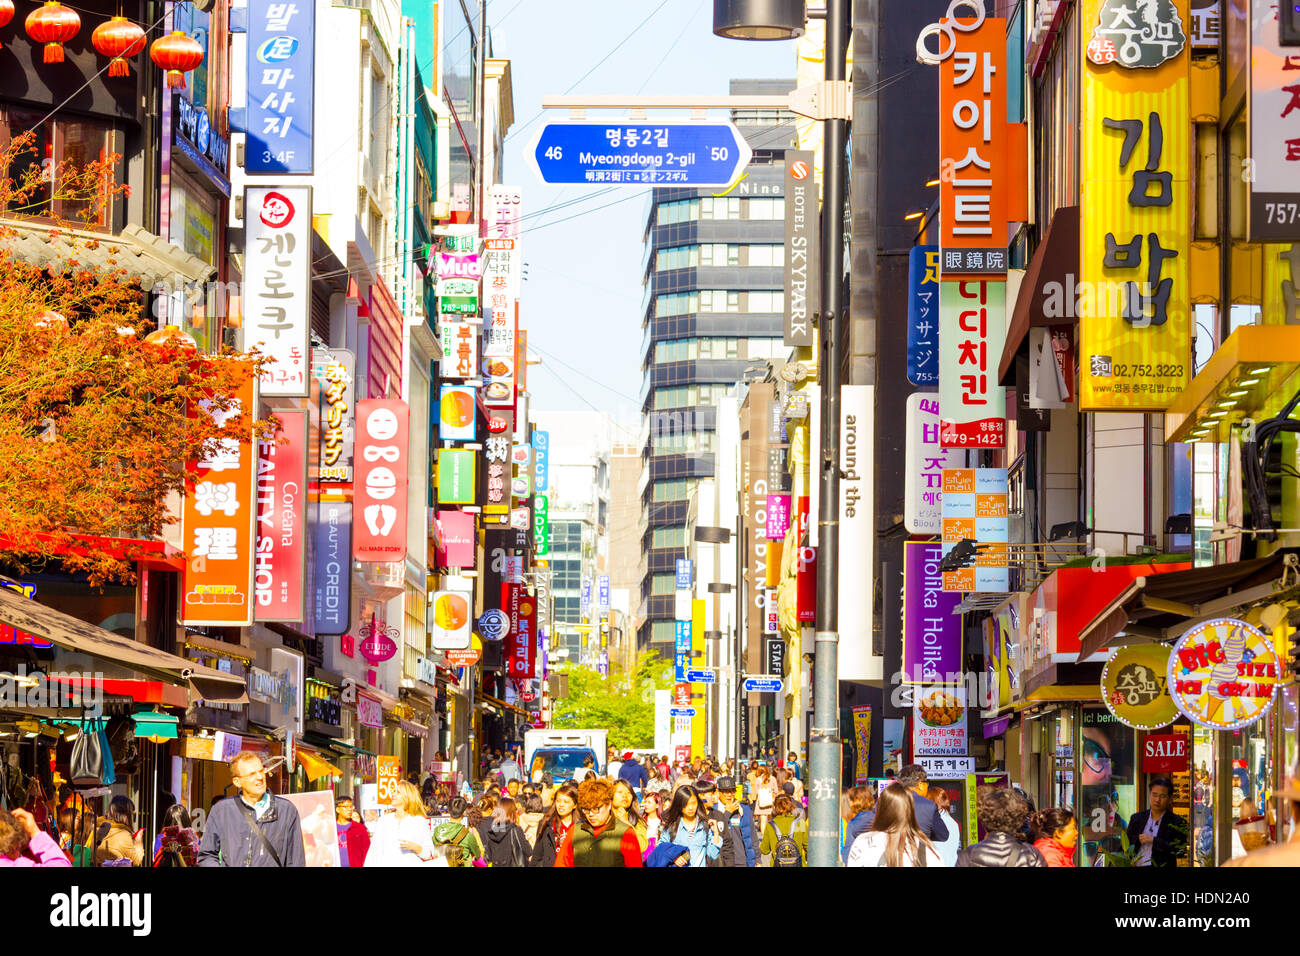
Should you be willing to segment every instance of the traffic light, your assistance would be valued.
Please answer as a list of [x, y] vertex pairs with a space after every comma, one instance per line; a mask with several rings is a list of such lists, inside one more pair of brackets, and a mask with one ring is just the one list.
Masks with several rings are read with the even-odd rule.
[[1300, 46], [1300, 0], [1279, 0], [1279, 44], [1284, 47], [1293, 46]]

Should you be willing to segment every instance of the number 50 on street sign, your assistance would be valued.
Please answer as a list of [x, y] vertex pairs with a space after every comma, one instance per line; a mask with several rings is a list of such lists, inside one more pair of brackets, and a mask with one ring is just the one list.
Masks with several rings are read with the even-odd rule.
[[732, 183], [750, 161], [752, 149], [732, 122], [659, 123], [643, 122], [558, 122], [545, 125], [530, 149], [527, 158], [536, 167], [542, 180], [548, 184], [726, 186]]

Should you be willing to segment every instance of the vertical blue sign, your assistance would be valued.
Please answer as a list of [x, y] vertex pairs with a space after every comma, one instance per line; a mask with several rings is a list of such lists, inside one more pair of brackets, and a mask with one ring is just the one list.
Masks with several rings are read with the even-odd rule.
[[675, 621], [674, 661], [675, 683], [687, 683], [687, 671], [691, 658], [691, 621]]
[[245, 168], [248, 173], [311, 174], [313, 170], [314, 44], [315, 0], [272, 2], [268, 0], [249, 0], [248, 12], [247, 95]]
[[938, 261], [939, 251], [937, 245], [914, 246], [909, 253], [907, 374], [908, 381], [917, 386], [935, 386], [939, 383]]
[[532, 437], [535, 464], [534, 473], [534, 493], [542, 493], [548, 491], [549, 485], [549, 433], [545, 431], [535, 430]]
[[346, 634], [349, 628], [351, 616], [350, 610], [352, 535], [352, 504], [337, 502], [320, 502], [313, 544], [314, 566], [314, 610], [316, 634], [329, 636]]
[[598, 577], [598, 609], [601, 614], [609, 613], [610, 608], [610, 584], [608, 575], [603, 575]]
[[591, 608], [591, 601], [592, 583], [590, 579], [583, 578], [581, 588], [581, 603], [580, 612], [583, 619], [586, 620]]
[[690, 559], [676, 559], [676, 581], [675, 586], [677, 590], [690, 590], [692, 587], [692, 563]]

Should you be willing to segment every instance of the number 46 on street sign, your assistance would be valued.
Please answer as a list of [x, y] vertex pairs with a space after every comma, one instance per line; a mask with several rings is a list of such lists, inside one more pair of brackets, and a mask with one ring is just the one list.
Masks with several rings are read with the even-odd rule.
[[731, 184], [750, 161], [752, 149], [732, 122], [655, 123], [643, 122], [569, 122], [549, 123], [543, 128], [527, 154], [543, 181], [550, 184], [726, 186]]

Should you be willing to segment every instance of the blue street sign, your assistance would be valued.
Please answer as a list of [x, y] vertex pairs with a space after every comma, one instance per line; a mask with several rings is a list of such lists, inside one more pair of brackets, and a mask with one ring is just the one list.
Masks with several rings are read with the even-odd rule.
[[690, 559], [676, 559], [676, 563], [675, 567], [676, 577], [675, 586], [677, 590], [690, 590], [692, 587], [692, 563]]
[[748, 678], [744, 680], [743, 687], [746, 692], [781, 692], [783, 685], [783, 681], [779, 678]]
[[309, 174], [314, 171], [313, 154], [315, 4], [278, 3], [267, 0], [254, 0], [248, 5], [246, 81], [248, 104], [243, 125], [246, 135], [245, 168], [248, 173]]
[[708, 122], [677, 124], [638, 122], [556, 122], [544, 126], [531, 153], [543, 181], [552, 184], [600, 184], [716, 186], [729, 186], [749, 162], [753, 152], [733, 123]]
[[674, 707], [670, 709], [670, 716], [675, 717], [692, 717], [696, 716], [696, 708], [692, 707]]
[[688, 683], [695, 683], [712, 684], [716, 682], [716, 676], [712, 671], [702, 670], [689, 670], [686, 675]]

